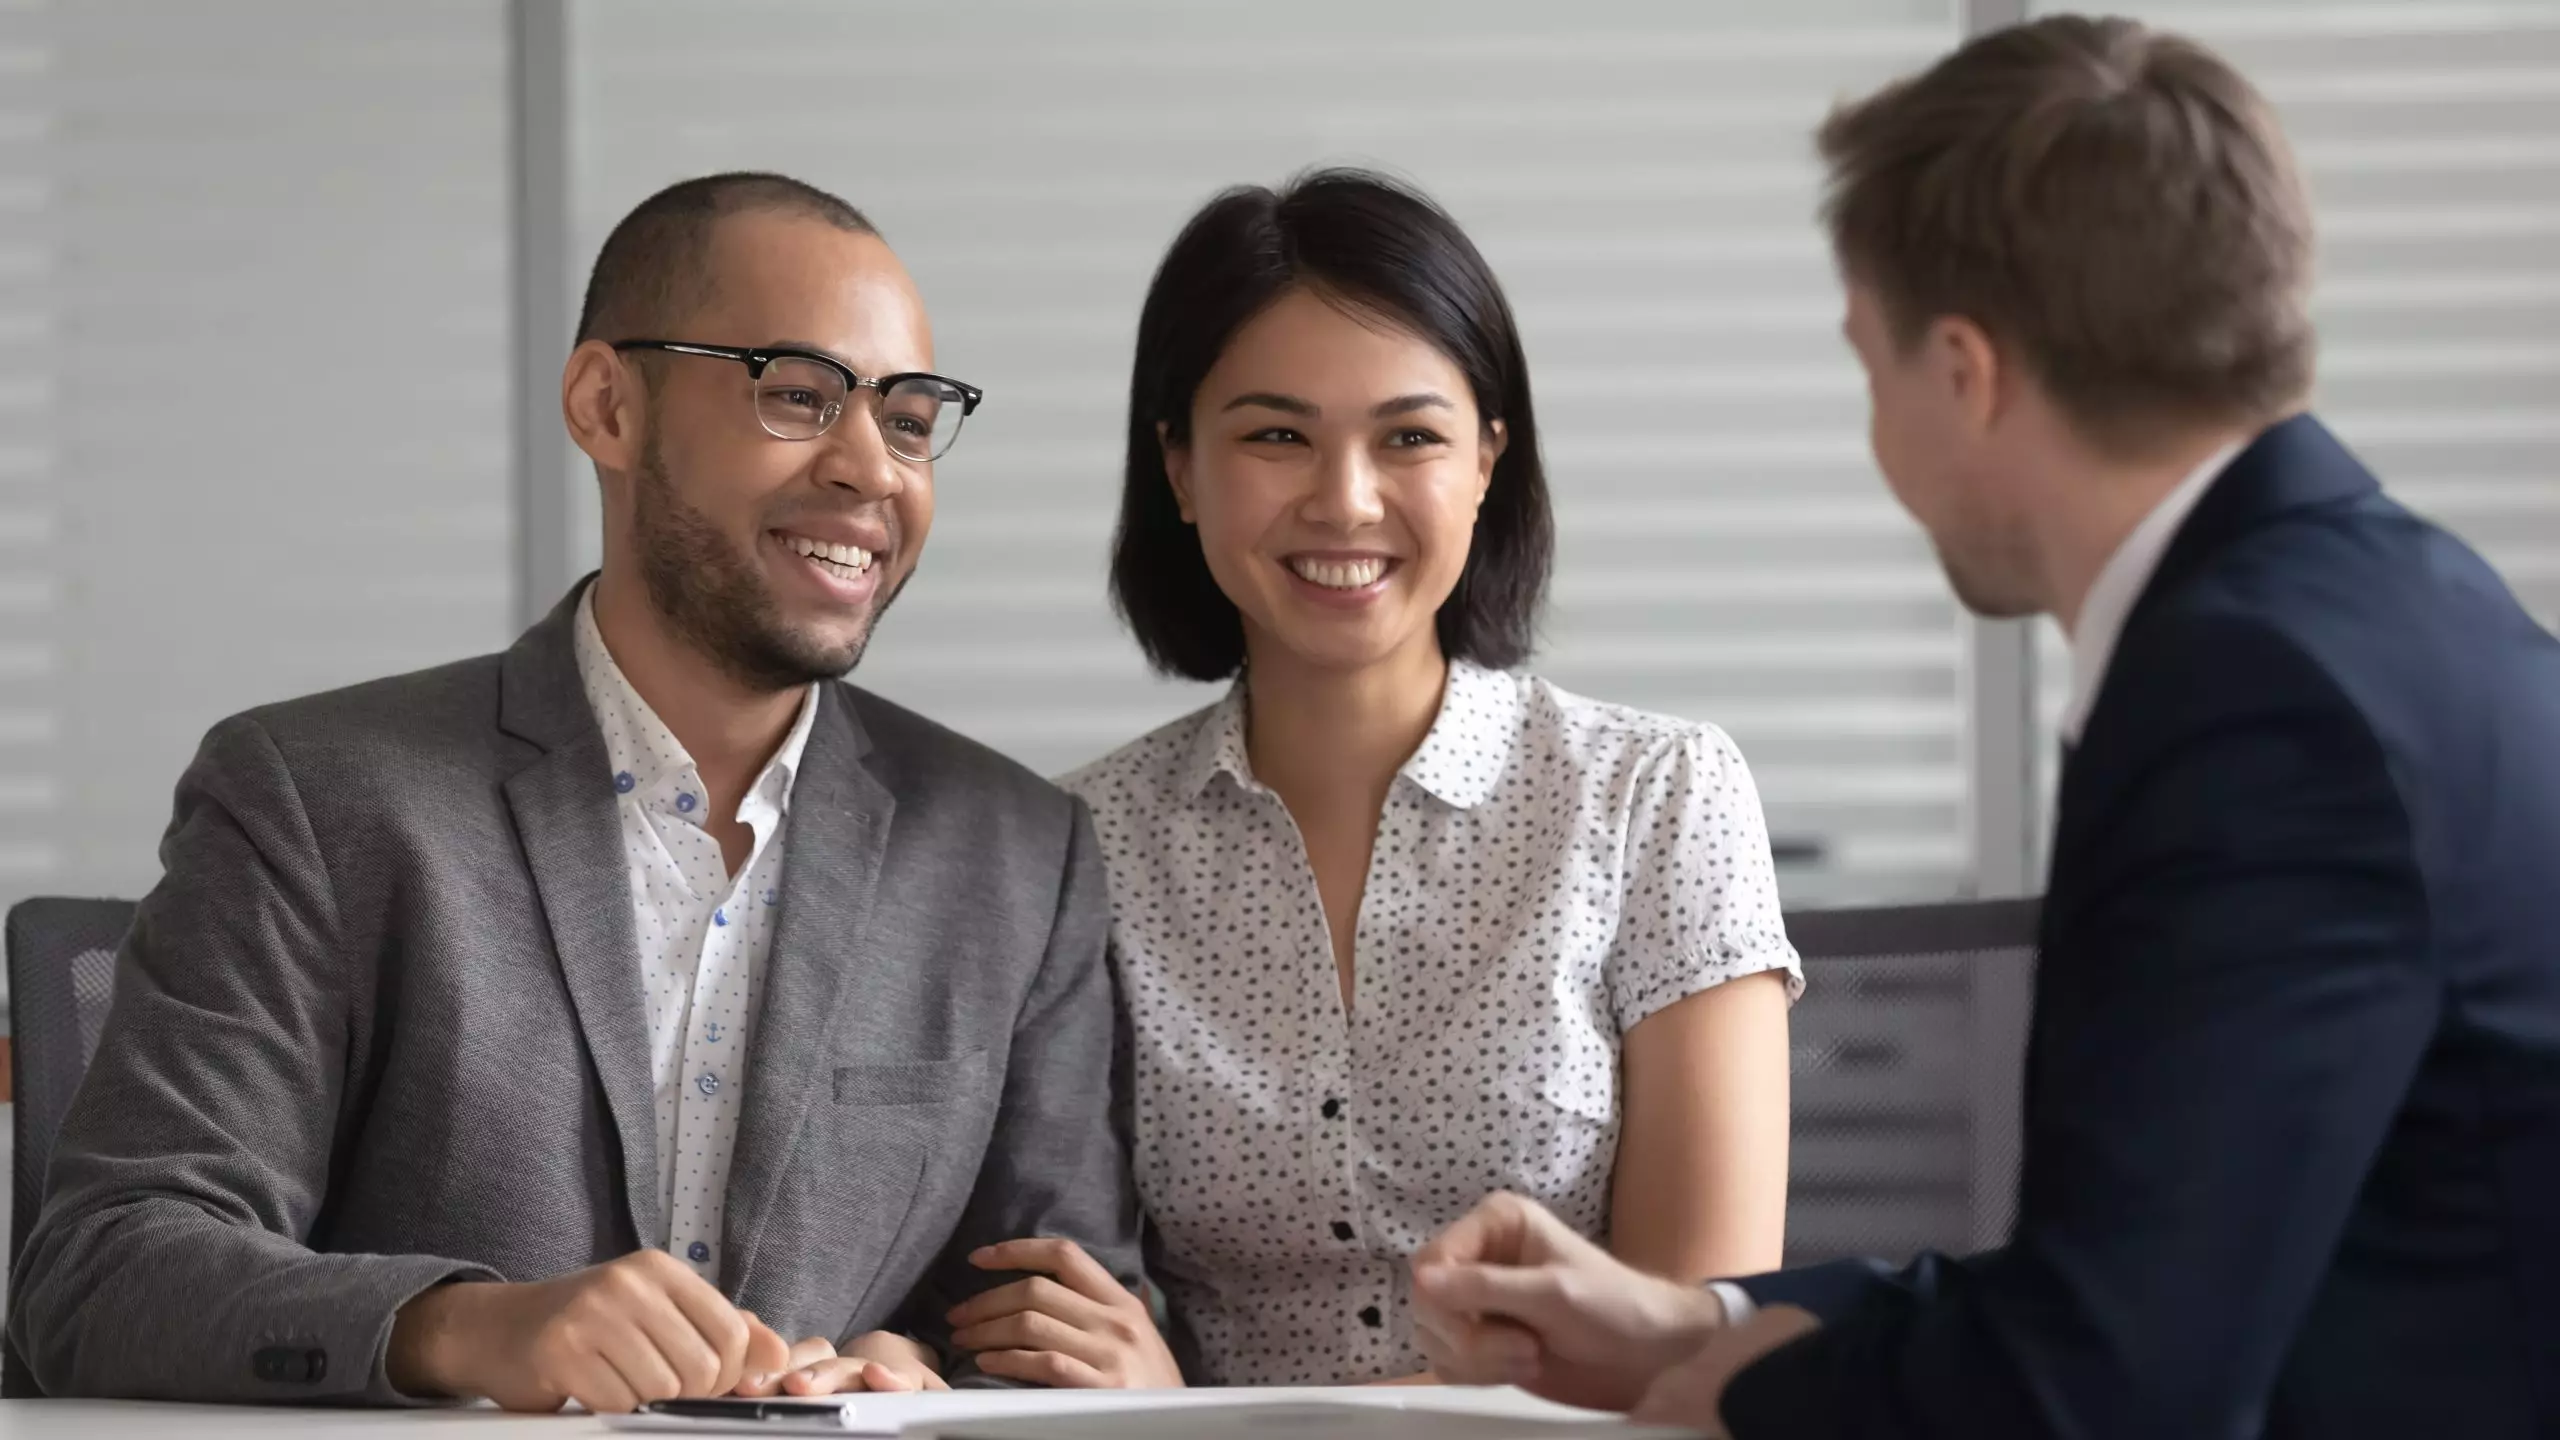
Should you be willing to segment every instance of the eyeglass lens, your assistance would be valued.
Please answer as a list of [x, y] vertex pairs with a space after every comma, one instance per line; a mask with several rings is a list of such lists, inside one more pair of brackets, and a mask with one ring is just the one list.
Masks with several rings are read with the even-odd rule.
[[[756, 407], [761, 424], [779, 439], [811, 440], [831, 428], [848, 404], [848, 388], [841, 373], [828, 366], [787, 355], [772, 360], [756, 380]], [[889, 449], [910, 460], [933, 461], [948, 452], [962, 424], [964, 396], [957, 387], [939, 380], [912, 378], [901, 380], [878, 398], [875, 417]]]

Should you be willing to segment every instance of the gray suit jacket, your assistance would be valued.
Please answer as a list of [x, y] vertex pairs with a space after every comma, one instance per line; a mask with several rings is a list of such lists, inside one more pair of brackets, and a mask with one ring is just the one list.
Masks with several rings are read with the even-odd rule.
[[[604, 746], [572, 660], [573, 596], [504, 654], [247, 712], [215, 727], [179, 785], [161, 882], [141, 905], [96, 1057], [55, 1145], [43, 1214], [15, 1271], [8, 1337], [48, 1393], [246, 1401], [400, 1401], [383, 1368], [394, 1312], [422, 1290], [453, 1277], [545, 1279], [631, 1252], [660, 1228], [649, 1048], [628, 882]], [[847, 684], [830, 684], [796, 777], [781, 905], [726, 1205], [722, 1288], [789, 1337], [900, 1328], [940, 1344], [946, 1307], [996, 1282], [965, 1263], [973, 1247], [1026, 1234], [1072, 1237], [1124, 1278], [1139, 1271], [1103, 869], [1081, 804], [995, 754]]]

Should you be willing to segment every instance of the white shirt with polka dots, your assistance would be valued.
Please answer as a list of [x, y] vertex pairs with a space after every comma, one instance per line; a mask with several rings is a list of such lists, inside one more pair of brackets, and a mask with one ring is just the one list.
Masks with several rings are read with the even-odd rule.
[[1296, 824], [1247, 762], [1243, 689], [1062, 780], [1091, 806], [1111, 879], [1114, 957], [1136, 1045], [1136, 1179], [1161, 1246], [1156, 1277], [1190, 1333], [1189, 1379], [1202, 1384], [1338, 1384], [1409, 1375], [1426, 1368], [1412, 1335], [1408, 1259], [1427, 1239], [1498, 1188], [1539, 1198], [1587, 1236], [1604, 1236], [1618, 1135], [1620, 1037], [1663, 1007], [1741, 975], [1784, 969], [1797, 993], [1802, 973], [1785, 935], [1764, 819], [1742, 756], [1718, 729], [1577, 698], [1541, 680], [1454, 664], [1437, 721], [1387, 796], [1354, 939], [1354, 1002], [1347, 1016], [1316, 884]]
[[736, 816], [755, 834], [751, 857], [733, 878], [707, 823], [707, 796], [691, 756], [619, 671], [595, 625], [591, 586], [578, 611], [574, 649], [584, 688], [603, 732], [619, 813], [639, 945], [634, 980], [644, 988], [651, 1036], [659, 1189], [667, 1230], [647, 1239], [686, 1260], [708, 1280], [719, 1281], [726, 1187], [746, 1084], [751, 1034], [772, 944], [792, 784], [818, 710], [818, 687], [811, 686], [791, 732], [743, 797]]

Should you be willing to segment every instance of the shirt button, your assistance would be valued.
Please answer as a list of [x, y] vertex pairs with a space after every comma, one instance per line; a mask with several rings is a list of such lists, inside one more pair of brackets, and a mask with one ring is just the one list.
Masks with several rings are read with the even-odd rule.
[[299, 1350], [273, 1346], [259, 1349], [252, 1358], [252, 1373], [257, 1379], [271, 1383], [310, 1384], [325, 1380], [327, 1373], [327, 1351], [317, 1348]]
[[1321, 1112], [1324, 1119], [1331, 1120], [1339, 1119], [1342, 1107], [1339, 1099], [1329, 1098], [1322, 1103]]
[[725, 914], [725, 908], [715, 909], [715, 925], [725, 927], [728, 923]]
[[715, 1074], [705, 1072], [697, 1080], [697, 1089], [706, 1097], [716, 1096], [722, 1084]]
[[708, 1262], [711, 1253], [710, 1249], [706, 1243], [697, 1240], [690, 1245], [687, 1252], [688, 1259], [697, 1264]]
[[675, 802], [677, 810], [681, 813], [689, 813], [696, 807], [697, 801], [695, 795], [690, 792], [679, 792]]
[[1383, 1328], [1384, 1318], [1382, 1312], [1377, 1306], [1372, 1305], [1361, 1310], [1358, 1317], [1366, 1327], [1374, 1329]]
[[1353, 1226], [1347, 1222], [1341, 1221], [1335, 1221], [1332, 1227], [1333, 1233], [1337, 1239], [1346, 1242], [1353, 1240], [1356, 1233]]
[[614, 787], [617, 793], [626, 794], [632, 792], [636, 785], [636, 778], [628, 771], [617, 772], [614, 778]]

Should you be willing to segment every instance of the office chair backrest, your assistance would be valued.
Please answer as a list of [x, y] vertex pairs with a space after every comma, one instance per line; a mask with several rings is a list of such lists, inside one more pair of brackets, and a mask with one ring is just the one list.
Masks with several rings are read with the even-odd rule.
[[[39, 1211], [52, 1142], [95, 1048], [111, 995], [116, 952], [131, 925], [137, 907], [130, 901], [35, 898], [9, 909], [5, 929], [11, 1034], [13, 1176], [8, 1259], [13, 1270]], [[13, 1398], [40, 1395], [12, 1346], [0, 1371], [0, 1394]]]
[[1802, 912], [1788, 917], [1789, 934], [1805, 963], [1808, 989], [1793, 1017], [1793, 1116], [1786, 1256], [1790, 1266], [1856, 1255], [1899, 1261], [1925, 1249], [1963, 1255], [2004, 1243], [2014, 1216], [2020, 1140], [2020, 1098], [2040, 905], [2032, 899], [1882, 909]]

